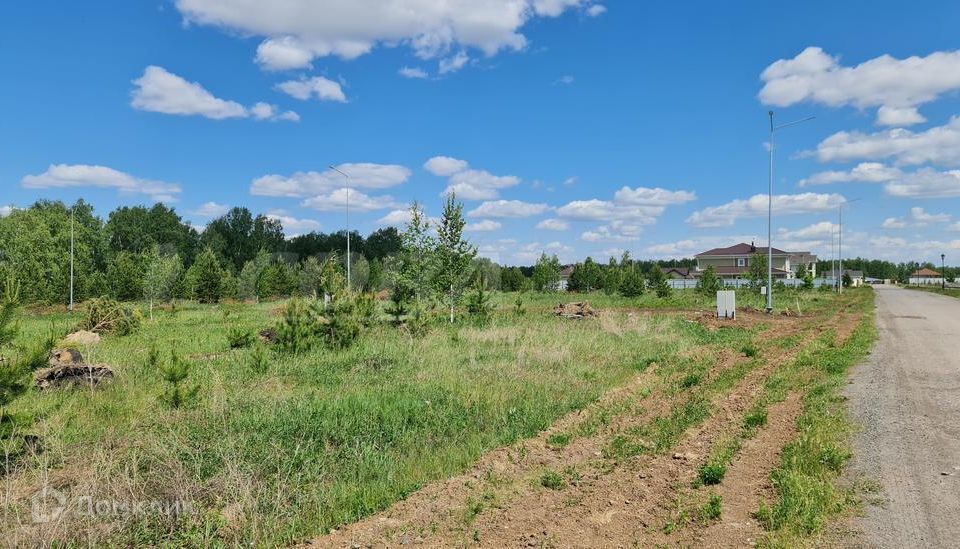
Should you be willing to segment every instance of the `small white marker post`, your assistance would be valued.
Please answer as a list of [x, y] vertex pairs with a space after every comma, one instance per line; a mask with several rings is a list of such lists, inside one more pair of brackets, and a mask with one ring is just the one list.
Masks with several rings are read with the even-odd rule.
[[717, 317], [720, 318], [735, 320], [736, 318], [736, 292], [732, 290], [722, 290], [717, 292]]

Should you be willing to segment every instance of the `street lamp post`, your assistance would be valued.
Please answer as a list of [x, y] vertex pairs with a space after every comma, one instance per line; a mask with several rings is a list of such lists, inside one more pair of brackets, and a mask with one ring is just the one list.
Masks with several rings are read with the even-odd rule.
[[946, 284], [945, 261], [945, 255], [943, 252], [941, 255], [941, 270], [942, 290], [945, 291], [946, 289]]
[[346, 206], [347, 249], [346, 256], [347, 278], [347, 290], [350, 291], [351, 287], [351, 257], [350, 224], [350, 189], [351, 177], [346, 173], [335, 167], [330, 164], [329, 168], [344, 176], [347, 181]]
[[74, 273], [75, 231], [74, 227], [75, 223], [75, 204], [71, 209], [70, 241], [70, 296], [69, 311], [74, 311]]
[[769, 132], [769, 168], [768, 191], [768, 270], [766, 293], [766, 311], [769, 315], [773, 311], [772, 296], [772, 264], [773, 260], [772, 247], [772, 209], [773, 187], [774, 155], [774, 133], [778, 130], [814, 119], [813, 116], [785, 124], [775, 126], [774, 121], [774, 111], [768, 111], [770, 129]]

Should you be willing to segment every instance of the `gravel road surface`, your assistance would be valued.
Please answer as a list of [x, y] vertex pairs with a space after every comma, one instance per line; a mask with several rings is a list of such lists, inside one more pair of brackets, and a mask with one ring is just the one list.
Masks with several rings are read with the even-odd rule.
[[960, 547], [960, 299], [893, 287], [877, 287], [876, 297], [879, 340], [871, 356], [854, 370], [847, 392], [851, 417], [864, 427], [854, 438], [853, 472], [881, 482], [886, 503], [880, 506], [867, 506], [865, 517], [856, 521], [865, 545], [872, 547]]

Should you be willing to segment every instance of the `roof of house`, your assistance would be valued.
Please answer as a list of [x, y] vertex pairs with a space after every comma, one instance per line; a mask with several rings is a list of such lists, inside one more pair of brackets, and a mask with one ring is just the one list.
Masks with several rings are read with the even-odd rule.
[[940, 273], [931, 269], [927, 268], [923, 268], [918, 270], [911, 274], [912, 277], [940, 277], [941, 275]]
[[[696, 255], [695, 257], [724, 256], [728, 256], [749, 255], [757, 253], [767, 253], [767, 247], [758, 247], [752, 244], [740, 243], [733, 246], [724, 248], [715, 248]], [[772, 250], [775, 255], [789, 255], [788, 252], [774, 248]]]
[[[714, 266], [714, 271], [719, 275], [743, 275], [749, 273], [749, 267], [721, 266]], [[772, 269], [773, 273], [786, 275], [788, 271], [776, 267]]]
[[560, 276], [563, 278], [568, 278], [572, 275], [574, 268], [573, 264], [562, 268], [560, 272]]
[[685, 278], [691, 276], [691, 268], [681, 267], [671, 267], [662, 270], [664, 274], [669, 274], [672, 272], [677, 274]]

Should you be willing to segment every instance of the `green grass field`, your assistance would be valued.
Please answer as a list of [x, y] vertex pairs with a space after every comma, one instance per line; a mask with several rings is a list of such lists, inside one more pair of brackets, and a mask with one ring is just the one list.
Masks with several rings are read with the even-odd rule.
[[[277, 324], [282, 303], [201, 305], [186, 303], [159, 312], [128, 337], [107, 336], [96, 346], [81, 349], [88, 362], [108, 364], [116, 370], [116, 381], [96, 389], [30, 390], [11, 409], [43, 443], [43, 451], [8, 463], [3, 511], [5, 524], [19, 544], [47, 544], [55, 540], [78, 544], [271, 545], [295, 543], [381, 510], [431, 481], [457, 474], [489, 450], [538, 433], [566, 414], [589, 405], [608, 389], [621, 385], [653, 361], [679, 356], [696, 347], [752, 345], [750, 337], [716, 338], [678, 318], [678, 311], [709, 310], [713, 301], [687, 290], [664, 300], [648, 294], [634, 300], [605, 295], [523, 294], [522, 314], [515, 313], [516, 294], [496, 294], [497, 311], [483, 328], [464, 321], [449, 326], [437, 318], [426, 336], [417, 339], [386, 323], [372, 327], [348, 350], [332, 351], [321, 348], [297, 355], [268, 351], [265, 371], [253, 365], [253, 348], [229, 350], [227, 332], [236, 327], [257, 331]], [[88, 497], [95, 501], [187, 501], [195, 512], [173, 517], [154, 511], [110, 517], [71, 516], [54, 524], [32, 525], [29, 495], [46, 484], [76, 499]], [[193, 366], [189, 383], [199, 385], [199, 401], [183, 409], [170, 409], [158, 398], [165, 388], [159, 373], [147, 364], [150, 347], [185, 358]], [[24, 315], [18, 343], [27, 345], [53, 330], [65, 334], [79, 318], [63, 313]], [[788, 292], [777, 294], [777, 309], [828, 310], [836, 298], [831, 292]], [[588, 322], [559, 319], [549, 312], [558, 302], [585, 299], [608, 314]], [[738, 293], [739, 306], [762, 307], [762, 297]]]

